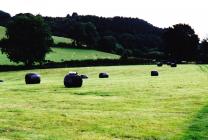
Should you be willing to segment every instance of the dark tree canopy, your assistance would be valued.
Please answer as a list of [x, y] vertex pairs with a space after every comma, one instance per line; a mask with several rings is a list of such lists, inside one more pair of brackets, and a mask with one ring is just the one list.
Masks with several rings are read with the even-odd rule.
[[82, 23], [76, 22], [72, 27], [71, 25], [69, 29], [69, 33], [68, 37], [69, 36], [75, 40], [75, 42], [76, 46], [80, 46], [79, 47], [83, 45], [87, 45], [88, 48], [95, 48], [100, 37], [97, 31], [95, 25], [90, 22], [86, 23]]
[[46, 55], [50, 50], [51, 45], [52, 47], [53, 41], [51, 35], [51, 33], [48, 27], [44, 22], [44, 21], [40, 15], [36, 16], [35, 16], [31, 14], [18, 14], [12, 18], [11, 22], [9, 22], [6, 33], [7, 37], [7, 38], [2, 41], [3, 46], [2, 47], [2, 52], [6, 54], [10, 60], [15, 62], [17, 63], [22, 62], [26, 65], [31, 65], [35, 63], [35, 62], [39, 62], [40, 63], [44, 61]]
[[115, 48], [117, 40], [116, 42], [116, 38], [115, 38], [112, 36], [105, 36], [101, 38], [99, 42], [99, 48], [98, 49], [102, 51], [109, 52], [110, 49], [111, 53]]
[[[199, 39], [192, 28], [186, 24], [177, 24], [169, 28], [163, 29], [156, 27], [144, 20], [138, 18], [118, 17], [108, 18], [91, 15], [79, 15], [76, 13], [72, 13], [74, 14], [69, 14], [65, 17], [44, 17], [44, 20], [49, 26], [52, 30], [53, 35], [67, 37], [73, 39], [74, 41], [71, 45], [67, 44], [58, 44], [64, 47], [72, 47], [87, 48], [99, 50], [107, 52], [115, 53], [125, 57], [122, 58], [133, 57], [152, 59], [167, 59], [194, 61], [206, 56], [203, 52], [204, 51], [206, 52], [204, 47], [199, 47]], [[197, 57], [200, 55], [202, 57]]]
[[207, 63], [208, 61], [208, 38], [205, 39], [204, 38], [200, 44], [200, 46], [199, 51], [200, 49], [199, 56], [199, 60], [203, 62], [203, 63]]
[[164, 38], [166, 45], [166, 53], [169, 54], [169, 55], [171, 59], [180, 60], [195, 60], [197, 55], [197, 51], [199, 42], [199, 38], [198, 37], [195, 33], [194, 29], [192, 29], [189, 25], [185, 24], [177, 24], [172, 27], [168, 28], [164, 34]]
[[[164, 30], [154, 26], [151, 24], [141, 19], [136, 18], [118, 17], [109, 18], [101, 17], [90, 15], [83, 16], [76, 13], [74, 13], [70, 16], [69, 14], [67, 17], [59, 18], [61, 17], [52, 18], [54, 17], [44, 17], [45, 21], [49, 24], [52, 29], [53, 34], [59, 36], [63, 36], [71, 38], [75, 41], [72, 46], [80, 47], [84, 47], [91, 48], [99, 50], [103, 50], [107, 52], [115, 53], [120, 55], [123, 54], [131, 54], [135, 57], [144, 57], [153, 58], [157, 57], [157, 54], [165, 54], [161, 53], [163, 45], [162, 35]], [[114, 40], [105, 37], [113, 37], [116, 42], [114, 43], [108, 43]], [[125, 53], [127, 52], [133, 52], [131, 53]], [[102, 44], [107, 44], [106, 46]]]
[[0, 26], [6, 26], [11, 17], [10, 14], [0, 10]]

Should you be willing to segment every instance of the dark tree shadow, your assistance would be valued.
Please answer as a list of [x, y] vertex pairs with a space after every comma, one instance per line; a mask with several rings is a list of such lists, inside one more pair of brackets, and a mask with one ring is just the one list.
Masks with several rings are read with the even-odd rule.
[[188, 129], [185, 134], [183, 138], [185, 140], [208, 140], [208, 105], [204, 107], [203, 106], [202, 110], [197, 113], [195, 118], [193, 119], [188, 128]]

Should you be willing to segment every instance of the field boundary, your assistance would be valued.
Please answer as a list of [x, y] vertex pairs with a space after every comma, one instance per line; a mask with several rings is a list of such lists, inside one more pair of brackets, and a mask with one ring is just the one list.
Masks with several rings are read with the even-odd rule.
[[46, 63], [42, 65], [36, 65], [31, 67], [27, 67], [23, 65], [0, 65], [0, 70], [1, 72], [6, 71], [14, 71], [21, 70], [38, 69], [56, 68], [79, 67], [84, 67], [101, 66], [110, 66], [127, 65], [147, 65], [154, 64], [152, 60], [153, 59], [143, 59], [135, 58], [133, 59], [106, 59], [88, 60], [76, 60], [60, 62], [55, 62], [49, 61]]

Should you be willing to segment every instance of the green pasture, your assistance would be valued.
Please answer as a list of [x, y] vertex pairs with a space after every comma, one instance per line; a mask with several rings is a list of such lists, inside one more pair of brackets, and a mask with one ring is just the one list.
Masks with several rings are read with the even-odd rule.
[[[118, 59], [121, 57], [118, 55], [112, 54], [99, 51], [93, 50], [70, 48], [61, 48], [55, 47], [57, 48], [52, 48], [52, 51], [46, 55], [46, 60], [55, 61], [53, 62], [58, 62], [74, 60], [88, 60], [105, 59]], [[0, 65], [19, 65], [17, 64], [12, 62], [8, 59], [6, 55], [1, 53], [1, 49], [0, 52]], [[62, 37], [53, 36], [53, 37], [55, 44], [62, 43], [71, 43], [72, 41], [71, 39]], [[0, 26], [0, 39], [4, 37], [5, 35], [5, 28]]]
[[[0, 84], [0, 139], [13, 140], [64, 140], [68, 139], [77, 140], [136, 140], [140, 139], [147, 140], [167, 140], [165, 139], [176, 140], [186, 139], [203, 140], [208, 139], [208, 65], [180, 65], [176, 68], [172, 68], [167, 66], [162, 67], [139, 65], [137, 66], [90, 67], [82, 68], [70, 68], [33, 70], [27, 71], [1, 72], [0, 77], [4, 82]], [[70, 71], [76, 71], [81, 74], [87, 74], [90, 79], [84, 80], [82, 88], [65, 88], [63, 84], [63, 77]], [[24, 77], [27, 72], [37, 72], [43, 77], [40, 85], [25, 85]], [[108, 72], [111, 78], [105, 79], [98, 79], [99, 72]], [[150, 77], [150, 71], [155, 69], [159, 71], [159, 77]]]

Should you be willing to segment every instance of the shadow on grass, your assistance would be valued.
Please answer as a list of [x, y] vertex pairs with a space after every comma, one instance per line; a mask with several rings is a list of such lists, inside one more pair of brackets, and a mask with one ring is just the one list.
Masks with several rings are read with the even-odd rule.
[[73, 93], [76, 95], [89, 95], [102, 96], [112, 96], [112, 95], [106, 92], [82, 92], [78, 93]]
[[185, 134], [183, 138], [185, 140], [208, 140], [208, 105], [204, 107], [203, 107], [201, 111], [198, 112], [198, 113], [192, 121], [189, 126], [188, 129]]
[[199, 65], [200, 70], [203, 72], [207, 74], [208, 70], [208, 66], [206, 65]]

